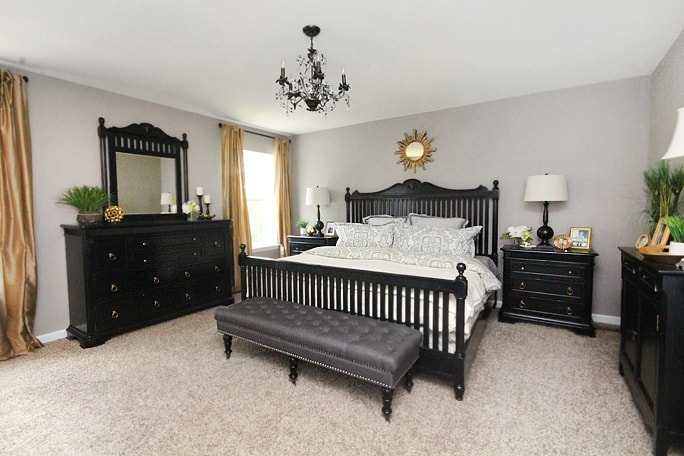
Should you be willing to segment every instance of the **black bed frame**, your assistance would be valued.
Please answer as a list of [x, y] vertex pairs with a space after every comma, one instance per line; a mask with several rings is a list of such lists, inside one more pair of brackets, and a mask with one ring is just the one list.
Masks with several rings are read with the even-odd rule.
[[[459, 263], [459, 275], [452, 280], [429, 278], [295, 263], [248, 256], [242, 249], [239, 259], [242, 281], [242, 300], [254, 296], [263, 296], [390, 321], [415, 327], [423, 331], [420, 356], [415, 368], [449, 379], [453, 382], [456, 399], [462, 400], [465, 388], [465, 378], [481, 339], [493, 299], [472, 328], [467, 341], [464, 336], [464, 306], [467, 293], [467, 281], [463, 274], [465, 266]], [[472, 189], [447, 189], [411, 179], [375, 193], [346, 192], [347, 222], [361, 222], [366, 215], [388, 214], [395, 216], [405, 216], [412, 212], [442, 217], [461, 217], [469, 219], [472, 226], [482, 225], [482, 232], [476, 239], [476, 254], [488, 256], [497, 262], [498, 216], [499, 187], [496, 179], [491, 190], [483, 186]], [[456, 297], [456, 352], [448, 352], [448, 331], [440, 332], [431, 328], [448, 327], [449, 307], [455, 304], [449, 300], [450, 294]], [[386, 306], [387, 296], [396, 295], [395, 306]], [[429, 307], [428, 296], [434, 305]]]

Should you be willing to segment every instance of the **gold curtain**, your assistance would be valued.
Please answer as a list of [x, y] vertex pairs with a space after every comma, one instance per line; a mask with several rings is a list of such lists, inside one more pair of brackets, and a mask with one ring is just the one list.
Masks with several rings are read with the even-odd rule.
[[233, 247], [235, 263], [235, 285], [234, 292], [241, 291], [240, 272], [237, 261], [237, 257], [240, 252], [239, 244], [246, 244], [246, 253], [251, 254], [252, 245], [247, 202], [245, 190], [245, 182], [243, 152], [243, 143], [244, 129], [231, 125], [224, 125], [222, 127], [222, 183], [223, 213], [226, 218], [232, 219], [233, 227]]
[[32, 352], [43, 345], [32, 333], [36, 307], [37, 281], [33, 216], [31, 148], [26, 83], [23, 78], [8, 71], [0, 70], [0, 272], [2, 276], [0, 282], [0, 361]]
[[288, 250], [287, 241], [287, 236], [290, 232], [291, 228], [290, 182], [289, 177], [290, 154], [289, 139], [281, 137], [276, 137], [274, 141], [275, 189], [274, 187], [276, 209], [277, 233], [278, 241], [280, 245], [280, 255], [284, 256]]

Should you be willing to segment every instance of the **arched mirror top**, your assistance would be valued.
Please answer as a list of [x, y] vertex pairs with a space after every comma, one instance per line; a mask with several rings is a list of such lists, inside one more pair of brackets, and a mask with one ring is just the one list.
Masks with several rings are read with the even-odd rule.
[[412, 135], [404, 133], [404, 139], [397, 142], [399, 149], [394, 153], [399, 156], [398, 164], [402, 164], [404, 171], [411, 169], [415, 173], [418, 166], [425, 170], [425, 163], [434, 161], [431, 154], [437, 150], [431, 146], [433, 138], [428, 139], [426, 131], [419, 134], [415, 128]]
[[131, 124], [125, 127], [105, 127], [105, 118], [99, 118], [98, 134], [100, 138], [102, 177], [103, 186], [111, 195], [110, 205], [120, 206], [124, 212], [126, 219], [145, 219], [154, 220], [184, 218], [181, 207], [183, 202], [188, 200], [187, 163], [187, 153], [188, 145], [187, 136], [184, 132], [181, 139], [168, 135], [162, 130], [148, 123]]

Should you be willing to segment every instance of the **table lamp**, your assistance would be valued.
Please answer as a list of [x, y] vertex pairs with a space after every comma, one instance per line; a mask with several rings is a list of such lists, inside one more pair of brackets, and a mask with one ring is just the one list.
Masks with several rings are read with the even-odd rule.
[[677, 121], [671, 142], [665, 154], [662, 158], [664, 160], [684, 156], [684, 107], [677, 109]]
[[172, 194], [169, 192], [164, 192], [162, 193], [161, 194], [161, 199], [160, 204], [163, 205], [168, 205], [168, 212], [171, 212], [171, 207], [175, 202], [173, 199]]
[[320, 216], [320, 205], [326, 205], [330, 203], [330, 196], [328, 188], [316, 186], [318, 187], [308, 187], [306, 190], [306, 205], [317, 205], [317, 221], [314, 226], [316, 230], [315, 236], [322, 236], [324, 235], [322, 231], [324, 226]]
[[540, 239], [539, 246], [550, 246], [549, 240], [553, 237], [554, 233], [553, 229], [548, 225], [548, 208], [549, 202], [568, 201], [568, 193], [567, 180], [564, 175], [553, 175], [545, 174], [541, 175], [529, 176], [526, 183], [524, 199], [525, 202], [543, 202], [543, 225], [538, 228], [537, 235]]

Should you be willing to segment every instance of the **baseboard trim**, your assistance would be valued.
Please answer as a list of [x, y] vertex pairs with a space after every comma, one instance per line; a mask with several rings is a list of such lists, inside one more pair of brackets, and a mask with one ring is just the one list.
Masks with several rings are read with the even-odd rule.
[[600, 324], [609, 326], [620, 327], [621, 323], [621, 317], [609, 315], [596, 314], [592, 314], [592, 318], [594, 322]]
[[41, 343], [46, 343], [51, 342], [57, 340], [66, 338], [67, 336], [66, 330], [62, 330], [38, 336], [37, 337]]

